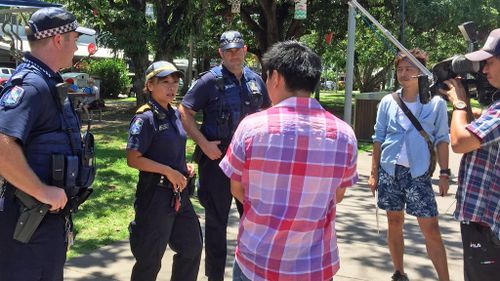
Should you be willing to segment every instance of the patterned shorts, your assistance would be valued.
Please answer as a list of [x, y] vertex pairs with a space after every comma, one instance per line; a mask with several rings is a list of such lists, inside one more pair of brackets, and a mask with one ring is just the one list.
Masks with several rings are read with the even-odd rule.
[[432, 188], [431, 179], [427, 173], [417, 178], [412, 178], [409, 168], [400, 165], [396, 165], [395, 176], [391, 176], [381, 168], [379, 169], [378, 192], [378, 204], [379, 208], [389, 211], [402, 211], [406, 205], [406, 213], [418, 217], [434, 217], [438, 215], [437, 205], [434, 192]]

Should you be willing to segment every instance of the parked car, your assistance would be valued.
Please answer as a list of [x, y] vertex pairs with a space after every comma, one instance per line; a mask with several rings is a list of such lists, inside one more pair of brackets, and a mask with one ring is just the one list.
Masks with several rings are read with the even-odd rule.
[[0, 78], [4, 78], [6, 79], [11, 78], [9, 77], [13, 74], [14, 70], [13, 68], [4, 67], [0, 67]]
[[326, 81], [322, 82], [322, 89], [329, 90], [333, 90], [335, 87], [335, 82], [331, 81]]

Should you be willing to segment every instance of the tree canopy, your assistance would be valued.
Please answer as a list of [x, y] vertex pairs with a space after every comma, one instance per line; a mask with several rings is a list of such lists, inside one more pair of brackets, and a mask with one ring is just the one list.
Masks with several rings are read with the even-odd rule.
[[[135, 73], [135, 89], [138, 94], [144, 83], [142, 75], [148, 63], [148, 57], [171, 60], [176, 57], [189, 57], [190, 51], [197, 63], [198, 71], [206, 70], [217, 58], [218, 38], [223, 31], [233, 29], [241, 31], [251, 52], [259, 62], [263, 53], [275, 42], [292, 39], [305, 41], [322, 56], [326, 70], [335, 69], [341, 73], [345, 67], [348, 5], [346, 0], [307, 0], [307, 19], [299, 20], [294, 18], [294, 0], [241, 0], [240, 13], [231, 13], [232, 0], [100, 0], [79, 1], [61, 0], [65, 5], [78, 16], [81, 21], [96, 28], [99, 32], [99, 44], [110, 48], [123, 50]], [[475, 21], [480, 40], [484, 40], [490, 30], [497, 27], [500, 20], [500, 0], [468, 0], [460, 1], [438, 0], [405, 1], [395, 0], [359, 0], [361, 4], [396, 37], [400, 36], [399, 31], [401, 24], [401, 3], [405, 2], [404, 45], [409, 49], [417, 46], [429, 52], [431, 64], [455, 54], [467, 52], [466, 43], [456, 26], [466, 21]], [[387, 79], [396, 50], [373, 25], [358, 13], [356, 35], [355, 76], [355, 87], [365, 92], [375, 89]], [[331, 45], [325, 42], [325, 34], [331, 34]]]

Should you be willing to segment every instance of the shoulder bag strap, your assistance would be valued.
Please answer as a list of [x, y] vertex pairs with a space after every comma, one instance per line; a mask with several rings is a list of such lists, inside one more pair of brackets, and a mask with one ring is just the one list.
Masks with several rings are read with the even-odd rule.
[[422, 127], [420, 123], [417, 119], [408, 108], [404, 102], [402, 101], [400, 96], [395, 92], [394, 93], [393, 91], [392, 96], [396, 102], [414, 126], [422, 136], [427, 142], [431, 142], [429, 136], [425, 130]]

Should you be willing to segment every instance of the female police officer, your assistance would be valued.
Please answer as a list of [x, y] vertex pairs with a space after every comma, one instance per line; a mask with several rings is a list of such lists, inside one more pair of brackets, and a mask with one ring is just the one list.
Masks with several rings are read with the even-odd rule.
[[145, 92], [150, 94], [147, 103], [139, 109], [131, 122], [127, 147], [127, 157], [128, 165], [139, 170], [139, 181], [137, 185], [135, 208], [135, 219], [130, 225], [130, 239], [131, 249], [136, 259], [136, 263], [133, 268], [131, 280], [155, 280], [161, 266], [161, 260], [167, 245], [176, 252], [173, 259], [171, 280], [196, 281], [201, 255], [202, 244], [201, 229], [196, 215], [189, 199], [188, 189], [185, 188], [189, 177], [194, 173], [193, 167], [186, 163], [185, 157], [186, 133], [182, 126], [178, 112], [171, 104], [178, 90], [179, 79], [183, 74], [172, 64], [165, 61], [157, 61], [150, 65], [146, 71]]

